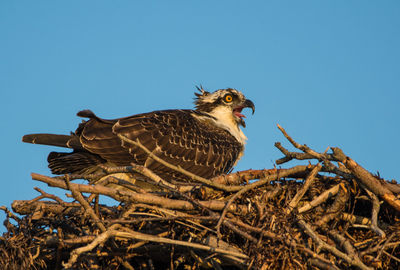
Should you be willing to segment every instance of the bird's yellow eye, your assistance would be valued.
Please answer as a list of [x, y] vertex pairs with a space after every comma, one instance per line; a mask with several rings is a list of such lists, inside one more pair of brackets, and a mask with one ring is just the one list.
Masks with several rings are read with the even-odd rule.
[[228, 94], [224, 97], [225, 102], [229, 102], [228, 103], [232, 102], [233, 98], [232, 95]]

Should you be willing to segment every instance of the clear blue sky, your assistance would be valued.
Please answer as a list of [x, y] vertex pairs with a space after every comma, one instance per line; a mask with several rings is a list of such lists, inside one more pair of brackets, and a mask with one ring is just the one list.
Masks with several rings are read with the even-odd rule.
[[275, 126], [281, 124], [298, 142], [306, 144], [318, 151], [323, 151], [329, 146], [341, 147], [346, 153], [366, 168], [388, 179], [400, 179], [399, 164], [400, 100], [400, 5], [398, 1], [133, 1], [37, 1], [0, 1], [0, 38], [1, 148], [2, 187], [0, 193], [0, 205], [9, 206], [15, 199], [30, 199], [38, 195], [32, 188], [38, 186], [50, 192], [54, 190], [31, 180], [30, 172], [49, 174], [46, 160], [48, 152], [57, 148], [21, 143], [21, 136], [28, 133], [43, 132], [64, 134], [74, 130], [81, 120], [75, 116], [80, 109], [90, 109], [103, 118], [115, 118], [159, 109], [192, 108], [195, 85], [201, 84], [208, 90], [229, 87], [240, 89], [256, 104], [256, 112], [253, 117], [247, 110], [247, 127], [244, 131], [248, 138], [246, 153], [236, 169], [249, 169], [272, 168], [274, 160], [282, 156], [272, 145], [278, 140], [289, 146]]

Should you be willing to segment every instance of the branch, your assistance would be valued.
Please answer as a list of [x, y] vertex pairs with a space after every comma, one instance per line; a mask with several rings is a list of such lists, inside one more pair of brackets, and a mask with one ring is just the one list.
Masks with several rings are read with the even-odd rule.
[[374, 176], [353, 160], [350, 157], [346, 156], [340, 148], [332, 148], [333, 154], [335, 158], [343, 163], [346, 167], [348, 169], [352, 172], [359, 181], [371, 191], [375, 194], [381, 197], [391, 206], [398, 211], [400, 211], [400, 200], [397, 199], [393, 193], [376, 178]]
[[[103, 186], [95, 186], [71, 183], [70, 182], [70, 187], [74, 187], [77, 191], [87, 193], [101, 194], [106, 195], [118, 201], [133, 202], [137, 202], [156, 205], [162, 206], [168, 209], [192, 210], [195, 209], [192, 203], [185, 201], [165, 198], [151, 194], [140, 194], [123, 190], [117, 190]], [[68, 190], [68, 188], [64, 182], [64, 181], [34, 173], [32, 173], [32, 179], [46, 183], [51, 186]], [[199, 203], [205, 207], [212, 210], [222, 210], [225, 206], [225, 202], [217, 200], [210, 200], [208, 201], [200, 201]], [[243, 213], [247, 213], [247, 207], [239, 205], [231, 205], [228, 211], [240, 211]]]
[[286, 214], [290, 214], [290, 213], [297, 205], [309, 188], [314, 182], [314, 180], [316, 176], [320, 170], [322, 166], [319, 162], [313, 169], [305, 181], [303, 185], [300, 190], [296, 193], [295, 197], [293, 198], [289, 204], [286, 209]]
[[298, 209], [298, 213], [303, 213], [321, 204], [338, 193], [340, 186], [340, 184], [337, 184], [331, 188], [321, 193], [320, 195], [310, 202], [305, 202], [305, 204], [301, 207]]
[[372, 270], [372, 268], [370, 268], [365, 265], [357, 258], [352, 257], [340, 251], [334, 247], [321, 240], [317, 235], [311, 228], [304, 220], [299, 220], [298, 222], [300, 226], [318, 245], [318, 247], [328, 251], [335, 255], [335, 256], [339, 257], [343, 259], [353, 266], [363, 270]]

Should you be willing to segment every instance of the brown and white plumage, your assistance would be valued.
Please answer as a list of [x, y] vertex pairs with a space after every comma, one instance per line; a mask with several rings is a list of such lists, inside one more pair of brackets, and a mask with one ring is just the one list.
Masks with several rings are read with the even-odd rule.
[[166, 180], [188, 180], [186, 176], [168, 168], [150, 158], [143, 150], [120, 139], [117, 135], [122, 135], [131, 140], [137, 140], [155, 155], [172, 164], [180, 166], [184, 169], [202, 177], [209, 178], [230, 171], [243, 153], [246, 138], [238, 125], [245, 126], [241, 110], [246, 107], [252, 108], [254, 113], [254, 104], [237, 90], [228, 88], [216, 91], [212, 93], [199, 89], [202, 93], [196, 93], [197, 99], [195, 100], [196, 110], [167, 110], [150, 112], [113, 120], [101, 119], [89, 110], [79, 112], [78, 116], [90, 119], [81, 123], [75, 132], [70, 135], [32, 134], [23, 136], [23, 142], [53, 145], [75, 149], [70, 153], [51, 152], [48, 157], [49, 167], [54, 174], [77, 173], [94, 171], [99, 164], [126, 166], [134, 163], [145, 166]]

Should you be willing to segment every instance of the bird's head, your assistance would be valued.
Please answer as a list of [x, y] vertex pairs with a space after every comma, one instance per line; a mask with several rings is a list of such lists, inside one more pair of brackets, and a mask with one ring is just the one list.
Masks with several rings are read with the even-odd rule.
[[200, 93], [195, 93], [196, 96], [195, 101], [196, 110], [202, 112], [207, 113], [212, 116], [216, 118], [219, 122], [228, 124], [231, 122], [236, 125], [241, 125], [244, 127], [246, 126], [244, 121], [245, 115], [242, 114], [242, 110], [245, 108], [251, 108], [253, 115], [255, 110], [255, 106], [253, 102], [245, 97], [241, 92], [235, 89], [230, 88], [217, 90], [211, 93], [205, 90], [201, 87], [197, 87]]

